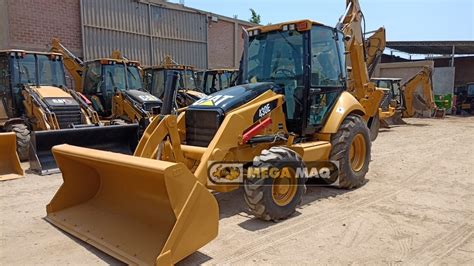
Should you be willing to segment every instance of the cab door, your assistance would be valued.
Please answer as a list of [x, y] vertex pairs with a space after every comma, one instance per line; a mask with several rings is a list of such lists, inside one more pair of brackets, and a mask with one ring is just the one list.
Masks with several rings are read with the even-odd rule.
[[339, 96], [346, 86], [345, 81], [346, 79], [344, 47], [342, 33], [326, 26], [313, 26], [310, 35], [310, 56], [308, 101], [306, 113], [306, 126], [305, 133], [310, 134], [314, 133], [321, 128], [327, 118]]

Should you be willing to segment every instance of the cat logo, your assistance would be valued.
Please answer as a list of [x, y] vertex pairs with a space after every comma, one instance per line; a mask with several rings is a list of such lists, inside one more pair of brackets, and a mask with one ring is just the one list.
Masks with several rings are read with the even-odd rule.
[[210, 183], [215, 185], [216, 184], [238, 184], [243, 182], [243, 163], [234, 163], [216, 162], [212, 163], [208, 170], [208, 174]]
[[219, 106], [219, 105], [224, 103], [228, 100], [233, 98], [235, 96], [225, 95], [216, 95], [214, 96], [208, 96], [200, 100], [196, 101], [193, 105], [206, 106]]

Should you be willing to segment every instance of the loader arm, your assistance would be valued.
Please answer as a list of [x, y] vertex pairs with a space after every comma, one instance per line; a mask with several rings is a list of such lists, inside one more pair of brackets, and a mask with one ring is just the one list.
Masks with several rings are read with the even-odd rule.
[[133, 123], [138, 122], [143, 118], [149, 118], [152, 116], [149, 112], [145, 110], [129, 96], [122, 92], [118, 92], [113, 98], [112, 112], [115, 116], [120, 117], [124, 117], [129, 121]]
[[84, 64], [82, 60], [76, 56], [64, 46], [60, 42], [58, 38], [53, 38], [51, 45], [51, 51], [54, 52], [59, 53], [63, 55], [63, 59], [64, 65], [74, 80], [75, 86], [76, 91], [82, 92], [83, 87], [82, 84], [82, 73], [84, 69]]
[[379, 106], [383, 96], [383, 92], [376, 89], [375, 84], [370, 81], [368, 69], [368, 65], [366, 59], [365, 43], [363, 33], [362, 24], [364, 17], [359, 4], [359, 0], [346, 0], [346, 12], [338, 24], [338, 28], [342, 30], [346, 36], [345, 46], [347, 54], [346, 58], [349, 76], [348, 81], [348, 91], [352, 93], [360, 102], [366, 111], [366, 119], [376, 116], [379, 110]]
[[46, 104], [42, 101], [39, 95], [32, 89], [28, 86], [23, 87], [23, 98], [24, 96], [23, 104], [25, 108], [26, 116], [34, 119], [35, 123], [32, 125], [34, 130], [52, 130], [59, 129], [59, 125], [55, 116], [48, 108]]
[[68, 93], [79, 103], [81, 107], [81, 111], [86, 118], [86, 120], [87, 120], [85, 124], [97, 124], [97, 125], [101, 124], [100, 118], [98, 114], [86, 101], [88, 101], [86, 97], [79, 92], [72, 90], [68, 90]]
[[[432, 89], [432, 69], [429, 67], [425, 67], [409, 80], [401, 86], [402, 90], [401, 89], [404, 100], [404, 105], [405, 109], [403, 115], [405, 117], [412, 117], [415, 115], [415, 111], [414, 102], [416, 98], [425, 105], [426, 110], [431, 110], [435, 107], [433, 94]], [[420, 85], [423, 93], [421, 98], [416, 92]]]
[[380, 27], [379, 29], [374, 32], [371, 36], [367, 38], [365, 42], [367, 61], [367, 65], [369, 77], [372, 77], [373, 73], [374, 72], [379, 61], [385, 49], [386, 45], [386, 32], [384, 27]]

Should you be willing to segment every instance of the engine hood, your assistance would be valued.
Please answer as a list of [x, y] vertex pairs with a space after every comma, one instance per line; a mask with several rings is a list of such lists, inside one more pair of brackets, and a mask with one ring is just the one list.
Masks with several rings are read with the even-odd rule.
[[147, 92], [138, 90], [128, 90], [124, 93], [136, 101], [143, 104], [148, 104], [153, 103], [160, 104], [162, 103], [160, 99], [154, 96]]
[[68, 93], [62, 89], [57, 87], [49, 86], [40, 86], [33, 89], [36, 94], [40, 97], [42, 101], [46, 103], [50, 108], [61, 107], [79, 106], [79, 103]]
[[57, 87], [49, 86], [41, 86], [39, 87], [35, 87], [34, 90], [41, 98], [71, 98], [72, 100], [72, 96], [68, 93], [62, 89]]
[[197, 101], [188, 108], [188, 110], [197, 109], [221, 109], [225, 113], [231, 110], [241, 106], [247, 103], [265, 92], [269, 90], [274, 90], [277, 88], [274, 83], [267, 82], [258, 83], [246, 84], [236, 86], [225, 89], [209, 95]]

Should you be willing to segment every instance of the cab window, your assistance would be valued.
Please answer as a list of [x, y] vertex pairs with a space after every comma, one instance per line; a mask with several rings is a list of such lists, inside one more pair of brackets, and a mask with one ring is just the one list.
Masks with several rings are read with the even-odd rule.
[[37, 83], [36, 76], [36, 69], [35, 56], [32, 54], [27, 54], [18, 59], [18, 72], [15, 71], [19, 78], [17, 79], [19, 84], [35, 84]]
[[83, 90], [85, 94], [89, 95], [93, 95], [101, 92], [102, 81], [101, 76], [101, 64], [98, 62], [94, 62], [89, 64], [85, 73], [84, 80]]
[[303, 93], [304, 89], [303, 72], [303, 33], [296, 31], [277, 31], [251, 37], [248, 51], [249, 55], [248, 72], [249, 82], [273, 82], [281, 88], [282, 88], [285, 96], [285, 113], [288, 120], [296, 123], [300, 123], [303, 107]]
[[126, 67], [122, 64], [108, 64], [110, 65], [105, 65], [104, 64], [103, 69], [105, 76], [105, 82], [106, 90], [109, 91], [121, 90], [122, 91], [126, 90], [125, 68]]
[[341, 69], [339, 53], [333, 29], [324, 27], [313, 27], [311, 34], [311, 52], [312, 56], [311, 69], [311, 86], [341, 86]]
[[65, 75], [64, 70], [62, 66], [62, 61], [59, 59], [53, 59], [46, 55], [37, 55], [38, 59], [39, 83], [41, 85], [50, 85], [58, 87], [65, 86]]
[[334, 105], [339, 95], [344, 90], [345, 64], [342, 60], [344, 57], [344, 46], [342, 37], [340, 33], [331, 28], [322, 26], [314, 26], [311, 31], [311, 64], [309, 102], [307, 121], [308, 127], [316, 128], [322, 124]]

